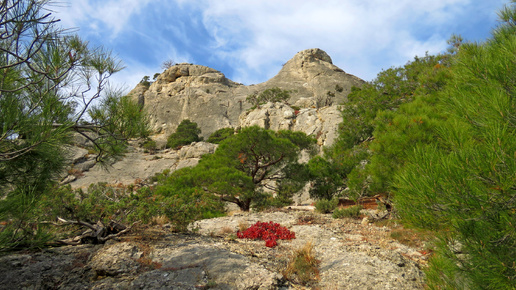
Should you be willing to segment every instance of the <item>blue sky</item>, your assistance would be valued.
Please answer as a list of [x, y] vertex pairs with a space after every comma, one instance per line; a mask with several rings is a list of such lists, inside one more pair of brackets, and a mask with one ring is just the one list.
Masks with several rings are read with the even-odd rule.
[[497, 13], [509, 0], [317, 0], [91, 0], [70, 0], [52, 7], [55, 17], [60, 19], [64, 27], [78, 29], [78, 34], [94, 46], [101, 45], [110, 50], [122, 60], [127, 68], [113, 77], [113, 82], [130, 90], [146, 75], [152, 76], [157, 72], [162, 72], [161, 64], [168, 59], [178, 63], [185, 62], [209, 66], [222, 72], [230, 79], [248, 85], [263, 82], [277, 74], [283, 64], [300, 51], [309, 48], [321, 48], [331, 56], [334, 64], [348, 72], [366, 80], [371, 80], [383, 69], [404, 64], [416, 55], [433, 54], [447, 50], [446, 42], [453, 33], [458, 34], [471, 41], [481, 41], [486, 39], [497, 24]]

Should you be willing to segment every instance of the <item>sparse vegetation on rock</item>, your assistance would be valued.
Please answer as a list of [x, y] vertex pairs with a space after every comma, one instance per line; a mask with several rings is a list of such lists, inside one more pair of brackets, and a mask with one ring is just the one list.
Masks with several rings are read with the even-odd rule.
[[149, 154], [153, 154], [155, 153], [157, 149], [157, 145], [156, 141], [153, 140], [149, 138], [150, 139], [146, 139], [141, 143], [141, 147], [145, 150], [145, 152], [151, 153]]
[[201, 132], [196, 123], [186, 119], [181, 122], [177, 128], [175, 133], [173, 133], [168, 137], [167, 142], [167, 147], [175, 149], [179, 148], [181, 146], [188, 145], [194, 142], [198, 142], [204, 139], [200, 136]]
[[246, 101], [252, 104], [253, 108], [259, 107], [259, 106], [268, 102], [273, 102], [271, 103], [280, 102], [286, 102], [290, 97], [291, 92], [293, 91], [285, 90], [276, 87], [267, 89], [259, 93], [254, 93], [250, 95], [246, 98]]

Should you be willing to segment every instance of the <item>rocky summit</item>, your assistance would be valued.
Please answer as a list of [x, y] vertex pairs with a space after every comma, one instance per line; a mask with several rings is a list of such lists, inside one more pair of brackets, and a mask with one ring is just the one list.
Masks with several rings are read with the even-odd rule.
[[[353, 86], [361, 86], [365, 81], [345, 72], [333, 64], [329, 54], [319, 49], [308, 49], [298, 53], [284, 65], [277, 75], [264, 83], [248, 86], [234, 82], [226, 78], [223, 73], [205, 66], [190, 64], [177, 64], [163, 71], [149, 87], [140, 83], [128, 94], [140, 102], [149, 113], [151, 126], [155, 133], [152, 137], [162, 149], [167, 137], [174, 132], [181, 121], [187, 119], [197, 123], [205, 139], [216, 130], [227, 127], [239, 128], [256, 125], [267, 129], [278, 130], [282, 129], [300, 131], [317, 138], [320, 148], [331, 145], [337, 137], [337, 128], [342, 119], [339, 107], [347, 101], [347, 97]], [[62, 182], [71, 184], [74, 188], [78, 187], [87, 188], [91, 183], [100, 182], [130, 184], [137, 180], [144, 180], [166, 169], [173, 171], [188, 166], [195, 166], [203, 154], [214, 152], [215, 145], [203, 142], [191, 144], [178, 151], [171, 149], [161, 150], [154, 154], [146, 154], [135, 142], [125, 157], [108, 168], [96, 165], [93, 157], [83, 148], [85, 140], [75, 142], [79, 146], [71, 149], [72, 165], [67, 175], [63, 177]], [[251, 104], [245, 100], [250, 94], [259, 93], [270, 88], [278, 88], [291, 91], [291, 98], [286, 102], [265, 104], [253, 109]]]
[[[173, 133], [182, 120], [187, 119], [197, 123], [205, 138], [218, 129], [228, 127], [237, 128], [241, 126], [258, 125], [272, 129], [287, 129], [298, 130], [318, 137], [320, 145], [328, 145], [338, 124], [342, 120], [338, 117], [337, 106], [345, 102], [353, 86], [361, 86], [365, 81], [345, 72], [333, 64], [329, 54], [319, 49], [309, 49], [297, 53], [291, 60], [287, 61], [277, 75], [263, 83], [248, 86], [229, 80], [223, 73], [205, 66], [184, 63], [174, 65], [159, 75], [156, 80], [148, 87], [142, 84], [137, 85], [129, 94], [143, 103], [150, 115], [152, 128], [163, 137]], [[258, 108], [256, 112], [249, 109], [253, 106], [246, 101], [247, 96], [275, 87], [292, 92], [289, 100], [280, 106], [274, 104]], [[330, 140], [326, 140], [327, 135]]]

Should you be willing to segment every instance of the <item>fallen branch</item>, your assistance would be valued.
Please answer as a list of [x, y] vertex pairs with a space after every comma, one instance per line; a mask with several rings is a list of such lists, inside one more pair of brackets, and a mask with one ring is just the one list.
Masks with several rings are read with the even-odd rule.
[[131, 230], [133, 226], [139, 223], [141, 221], [136, 221], [138, 222], [134, 222], [131, 226], [127, 227], [123, 230], [119, 232], [116, 234], [111, 234], [105, 237], [101, 238], [98, 239], [102, 242], [108, 241], [107, 240], [115, 238]]
[[141, 221], [134, 222], [131, 226], [126, 226], [115, 221], [111, 220], [109, 225], [105, 226], [100, 220], [95, 224], [91, 224], [83, 221], [77, 220], [67, 220], [63, 218], [59, 217], [57, 218], [60, 223], [50, 223], [56, 225], [78, 225], [89, 228], [81, 234], [72, 238], [70, 238], [57, 241], [62, 244], [69, 245], [77, 245], [89, 242], [92, 243], [103, 243], [109, 240], [117, 237], [126, 233], [131, 230], [133, 226]]

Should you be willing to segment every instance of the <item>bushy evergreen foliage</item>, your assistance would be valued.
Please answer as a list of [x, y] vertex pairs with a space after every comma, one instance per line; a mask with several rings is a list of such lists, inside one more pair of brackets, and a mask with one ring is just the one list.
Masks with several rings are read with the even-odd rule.
[[393, 175], [399, 167], [403, 165], [405, 152], [413, 146], [415, 142], [424, 142], [432, 139], [432, 122], [427, 122], [425, 115], [429, 113], [419, 109], [419, 105], [426, 107], [426, 111], [434, 110], [435, 95], [446, 83], [451, 55], [443, 55], [433, 56], [427, 55], [423, 57], [417, 57], [402, 67], [389, 69], [381, 72], [376, 79], [360, 88], [354, 88], [343, 108], [343, 121], [339, 126], [339, 136], [334, 145], [325, 150], [324, 163], [319, 159], [312, 159], [309, 163], [314, 181], [311, 190], [312, 197], [328, 199], [341, 193], [344, 188], [348, 187], [347, 196], [356, 199], [366, 195], [388, 192]]
[[516, 97], [516, 25], [516, 8], [513, 4], [500, 13], [504, 22], [493, 32], [493, 36], [484, 43], [461, 44], [452, 69], [452, 78], [449, 85], [442, 92], [443, 108], [449, 116], [448, 120], [437, 128], [438, 135], [432, 143], [418, 146], [411, 152], [409, 162], [396, 179], [396, 205], [403, 217], [417, 226], [443, 231], [442, 242], [433, 261], [430, 276], [433, 287], [462, 287], [478, 289], [513, 289], [516, 285], [516, 230], [516, 177]]
[[[0, 230], [0, 251], [8, 250], [16, 248], [28, 248], [41, 247], [74, 237], [78, 234], [94, 225], [103, 225], [105, 230], [115, 227], [128, 227], [137, 223], [146, 224], [152, 224], [156, 218], [168, 217], [168, 221], [173, 225], [175, 231], [186, 231], [189, 224], [196, 220], [215, 217], [224, 215], [224, 207], [218, 198], [200, 189], [191, 187], [173, 187], [161, 186], [156, 190], [146, 187], [135, 189], [134, 185], [125, 186], [121, 185], [114, 186], [103, 183], [91, 184], [87, 190], [78, 189], [74, 190], [69, 186], [58, 187], [54, 186], [36, 196], [22, 195], [17, 195], [15, 199], [8, 199], [0, 204], [0, 211], [9, 214], [5, 217], [15, 217]], [[99, 238], [105, 238], [109, 233], [102, 233], [98, 232], [80, 242], [100, 243]], [[160, 174], [159, 179], [165, 178], [168, 174]], [[29, 208], [26, 203], [32, 203]], [[179, 171], [178, 176], [183, 172]]]
[[301, 150], [311, 148], [315, 140], [301, 132], [283, 131], [275, 132], [254, 126], [242, 129], [238, 134], [233, 135], [222, 141], [214, 154], [203, 156], [197, 167], [185, 169], [172, 173], [170, 177], [163, 181], [162, 186], [172, 193], [187, 188], [208, 192], [221, 200], [237, 204], [243, 210], [249, 210], [252, 202], [263, 199], [264, 194], [263, 187], [277, 191], [280, 195], [286, 192], [293, 193], [295, 189], [299, 190], [302, 185], [301, 181], [306, 180], [302, 166], [297, 161]]
[[124, 151], [127, 145], [126, 140], [137, 137], [140, 138], [145, 138], [149, 136], [150, 132], [148, 125], [148, 120], [146, 112], [142, 110], [138, 104], [128, 96], [119, 97], [119, 95], [110, 93], [97, 105], [92, 106], [88, 111], [91, 120], [90, 124], [95, 128], [95, 136], [88, 139], [94, 143], [93, 149], [97, 154], [97, 160], [107, 160], [119, 158]]
[[390, 109], [378, 111], [373, 122], [374, 128], [372, 140], [369, 145], [371, 153], [368, 162], [365, 166], [355, 168], [348, 176], [348, 185], [351, 192], [357, 194], [361, 193], [368, 194], [391, 192], [390, 186], [394, 175], [405, 163], [407, 154], [418, 144], [424, 144], [435, 141], [436, 135], [436, 126], [446, 118], [438, 105], [439, 99], [438, 93], [445, 86], [450, 75], [449, 61], [452, 55], [440, 55], [438, 56], [427, 56], [423, 58], [419, 58], [405, 67], [409, 75], [414, 75], [413, 79], [417, 80], [418, 86], [412, 86], [411, 101], [402, 103], [395, 111]]
[[[137, 105], [128, 98], [121, 97], [120, 92], [107, 90], [109, 77], [123, 68], [120, 61], [111, 56], [110, 52], [100, 48], [91, 49], [87, 43], [59, 27], [47, 8], [48, 1], [23, 0], [19, 1], [3, 1], [0, 10], [2, 37], [0, 44], [0, 221], [12, 220], [19, 225], [18, 232], [31, 233], [30, 228], [22, 229], [35, 206], [40, 197], [56, 179], [65, 166], [67, 145], [73, 132], [83, 135], [91, 141], [97, 153], [97, 161], [104, 161], [119, 156], [123, 152], [127, 139], [148, 134], [144, 114]], [[106, 100], [97, 106], [93, 106], [96, 100]]]
[[337, 208], [339, 200], [336, 198], [332, 198], [334, 199], [322, 199], [318, 200], [315, 204], [315, 210], [323, 214], [330, 213]]
[[316, 156], [308, 161], [307, 168], [311, 184], [309, 191], [310, 197], [316, 199], [323, 199], [330, 200], [335, 196], [340, 194], [345, 188], [345, 177], [341, 173], [342, 171], [338, 164], [331, 162], [320, 156]]
[[210, 135], [210, 136], [206, 141], [211, 143], [218, 144], [229, 137], [233, 135], [235, 132], [234, 128], [229, 127], [227, 128], [223, 128], [219, 129]]
[[[46, 243], [53, 242], [75, 236], [82, 227], [76, 224], [57, 223], [58, 219], [87, 223], [93, 225], [100, 223], [107, 225], [112, 221], [127, 225], [137, 220], [149, 222], [152, 217], [157, 215], [162, 205], [159, 201], [150, 198], [150, 192], [142, 192], [136, 195], [124, 187], [109, 187], [104, 184], [93, 184], [87, 191], [79, 190], [72, 190], [68, 185], [60, 188], [56, 186], [49, 188], [45, 192], [40, 192], [30, 200], [31, 206], [23, 206], [20, 200], [10, 199], [0, 204], [0, 212], [7, 213], [7, 217], [14, 218], [0, 232], [0, 251], [18, 248], [44, 247]], [[17, 195], [16, 199], [21, 199], [25, 202], [29, 201], [29, 195]], [[6, 206], [12, 207], [8, 210], [1, 208]]]
[[[502, 24], [494, 30], [491, 38], [482, 43], [467, 43], [455, 35], [450, 42], [453, 46], [449, 54], [419, 58], [403, 67], [382, 72], [375, 81], [353, 91], [349, 97], [350, 102], [343, 110], [344, 121], [340, 128], [340, 136], [336, 144], [325, 152], [324, 161], [312, 159], [312, 168], [324, 168], [324, 172], [335, 166], [349, 189], [349, 194], [354, 197], [376, 193], [387, 193], [394, 198], [395, 209], [405, 221], [419, 227], [435, 230], [440, 239], [427, 272], [430, 288], [505, 289], [516, 288], [516, 232], [514, 228], [516, 221], [516, 154], [516, 99], [514, 95], [516, 82], [516, 8], [513, 2], [499, 13]], [[320, 192], [337, 192], [322, 181], [314, 183]], [[333, 179], [332, 174], [322, 173], [318, 178], [323, 181]]]
[[175, 133], [173, 133], [169, 136], [167, 140], [167, 144], [166, 144], [168, 148], [177, 148], [183, 146], [188, 145], [194, 142], [198, 142], [204, 139], [198, 134], [201, 134], [201, 130], [198, 128], [197, 123], [191, 121], [185, 118], [178, 126]]

